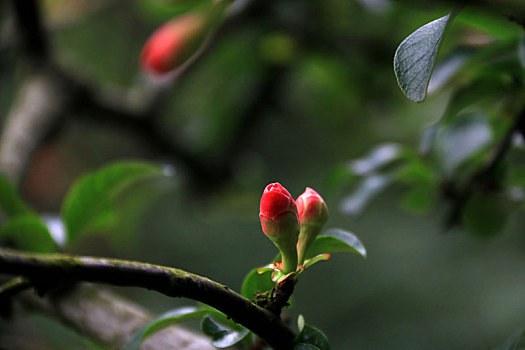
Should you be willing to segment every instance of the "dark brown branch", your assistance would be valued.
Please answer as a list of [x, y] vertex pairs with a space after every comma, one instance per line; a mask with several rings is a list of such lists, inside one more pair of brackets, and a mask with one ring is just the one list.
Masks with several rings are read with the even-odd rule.
[[109, 284], [117, 286], [129, 286], [140, 287], [156, 291], [172, 297], [184, 297], [205, 303], [223, 312], [236, 322], [243, 325], [262, 338], [275, 349], [290, 349], [294, 334], [278, 317], [269, 311], [258, 306], [227, 287], [206, 278], [177, 269], [135, 262], [121, 260], [86, 257], [74, 257], [57, 254], [52, 255], [34, 254], [29, 254], [4, 250], [0, 250], [0, 271], [7, 274], [18, 274], [23, 275], [31, 279], [33, 283], [41, 288], [53, 287], [59, 282], [70, 281], [83, 281]]

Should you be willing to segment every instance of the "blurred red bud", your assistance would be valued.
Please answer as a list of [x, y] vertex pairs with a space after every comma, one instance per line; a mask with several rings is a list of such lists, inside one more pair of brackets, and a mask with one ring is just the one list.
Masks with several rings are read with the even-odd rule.
[[141, 53], [140, 62], [142, 69], [147, 72], [156, 75], [162, 75], [179, 67], [193, 56], [198, 50], [204, 42], [209, 32], [209, 16], [204, 12], [194, 12], [177, 17], [167, 22], [156, 30], [150, 37], [145, 44]]

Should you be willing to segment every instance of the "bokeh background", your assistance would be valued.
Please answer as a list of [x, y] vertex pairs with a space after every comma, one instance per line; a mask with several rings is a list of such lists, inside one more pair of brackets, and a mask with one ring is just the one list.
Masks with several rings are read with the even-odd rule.
[[[297, 285], [293, 308], [287, 312], [294, 323], [298, 313], [326, 333], [334, 349], [490, 349], [504, 343], [505, 339], [525, 324], [525, 243], [523, 215], [514, 214], [500, 234], [484, 239], [458, 229], [445, 228], [446, 204], [438, 201], [422, 214], [406, 210], [400, 201], [403, 186], [391, 186], [354, 216], [340, 210], [342, 201], [350, 192], [353, 184], [338, 180], [341, 168], [385, 141], [417, 149], [424, 128], [441, 117], [453, 86], [443, 87], [418, 106], [407, 100], [397, 86], [392, 67], [393, 54], [401, 41], [416, 28], [449, 12], [449, 7], [415, 5], [384, 0], [240, 1], [238, 12], [217, 34], [209, 49], [167, 92], [158, 126], [197, 159], [207, 163], [231, 162], [233, 170], [219, 185], [196, 184], [191, 173], [170, 154], [159, 154], [142, 137], [110, 123], [77, 114], [65, 120], [59, 132], [34, 155], [22, 186], [23, 196], [42, 213], [58, 212], [68, 188], [79, 175], [111, 162], [126, 159], [139, 159], [169, 166], [174, 176], [159, 183], [142, 183], [129, 189], [119, 200], [120, 220], [117, 228], [84, 236], [72, 249], [74, 253], [133, 259], [182, 268], [211, 278], [239, 290], [245, 274], [253, 267], [265, 265], [277, 251], [261, 232], [258, 218], [259, 198], [267, 183], [279, 181], [296, 197], [309, 185], [323, 195], [331, 212], [327, 226], [348, 229], [360, 237], [369, 252], [366, 260], [354, 255], [337, 255], [305, 272]], [[160, 24], [192, 7], [192, 1], [153, 1], [45, 0], [44, 18], [54, 53], [61, 66], [104, 88], [130, 89], [155, 84], [140, 72], [138, 61], [144, 41]], [[38, 348], [61, 349], [100, 348], [57, 322], [35, 313], [1, 325], [10, 332], [34, 332]], [[0, 67], [0, 122], [5, 118], [26, 73], [19, 61], [16, 46], [8, 41], [10, 13], [2, 4]], [[462, 43], [497, 39], [467, 15], [458, 17], [441, 52]], [[190, 300], [174, 300], [152, 292], [132, 289], [117, 289], [158, 314], [181, 305], [193, 304]], [[231, 144], [237, 145], [233, 157], [222, 157]], [[270, 84], [270, 92], [261, 96], [261, 89]], [[248, 119], [249, 128], [241, 127]]]

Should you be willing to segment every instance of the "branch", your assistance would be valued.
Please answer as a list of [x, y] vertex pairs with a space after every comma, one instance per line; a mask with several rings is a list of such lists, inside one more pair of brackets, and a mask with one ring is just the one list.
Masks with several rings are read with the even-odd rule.
[[29, 254], [4, 250], [0, 250], [0, 271], [10, 274], [19, 274], [30, 278], [34, 284], [47, 288], [64, 281], [75, 282], [82, 281], [102, 283], [118, 286], [127, 286], [140, 287], [156, 291], [172, 297], [184, 297], [205, 303], [223, 312], [235, 321], [249, 329], [262, 338], [275, 349], [290, 349], [294, 334], [279, 318], [271, 312], [258, 306], [225, 286], [206, 278], [177, 269], [148, 264], [115, 259], [108, 259], [88, 257], [74, 257], [58, 254], [51, 255], [35, 254]]
[[19, 92], [10, 111], [0, 137], [0, 169], [15, 183], [19, 183], [23, 175], [23, 171], [33, 154], [37, 150], [44, 140], [60, 121], [68, 102], [69, 91], [70, 87], [60, 74], [50, 69], [44, 69], [40, 72], [32, 74], [26, 81]]
[[525, 136], [525, 107], [516, 118], [514, 122], [509, 128], [493, 152], [491, 156], [481, 168], [471, 176], [462, 190], [448, 189], [451, 193], [448, 195], [454, 200], [451, 212], [447, 221], [447, 226], [450, 227], [455, 225], [459, 222], [461, 214], [467, 201], [474, 192], [481, 191], [487, 191], [493, 189], [499, 185], [494, 183], [494, 176], [498, 168], [505, 158], [512, 145], [512, 141], [513, 137], [516, 133], [520, 133]]
[[[113, 349], [119, 349], [126, 345], [135, 333], [143, 326], [154, 318], [147, 311], [123, 297], [107, 290], [84, 283], [64, 293], [57, 294], [49, 293], [44, 297], [39, 297], [33, 293], [20, 295], [21, 302], [29, 311], [34, 310], [48, 314], [81, 333]], [[143, 342], [140, 350], [163, 350], [167, 349], [190, 350], [214, 350], [208, 339], [202, 336], [177, 326], [173, 326], [154, 334]]]
[[23, 48], [28, 58], [32, 59], [34, 64], [39, 64], [43, 61], [47, 61], [49, 57], [49, 46], [45, 31], [41, 21], [39, 4], [37, 0], [26, 0], [22, 1], [16, 0], [12, 0], [16, 24]]

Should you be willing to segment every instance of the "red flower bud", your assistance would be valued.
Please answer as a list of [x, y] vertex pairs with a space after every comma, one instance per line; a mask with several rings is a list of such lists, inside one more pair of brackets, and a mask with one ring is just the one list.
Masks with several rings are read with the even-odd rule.
[[325, 224], [328, 219], [328, 210], [326, 205], [322, 197], [314, 190], [308, 187], [307, 187], [304, 193], [297, 198], [296, 203], [298, 214], [301, 224], [317, 225], [321, 226]]
[[278, 183], [272, 183], [266, 187], [261, 198], [259, 215], [261, 222], [263, 232], [273, 241], [276, 246], [280, 249], [283, 261], [283, 272], [287, 273], [295, 271], [297, 264], [297, 254], [296, 247], [299, 231], [299, 222], [296, 205], [294, 199], [284, 187]]
[[296, 205], [298, 210], [298, 214], [300, 221], [300, 233], [297, 246], [298, 256], [298, 263], [302, 265], [306, 257], [306, 251], [319, 233], [322, 227], [328, 219], [328, 210], [326, 204], [321, 196], [314, 190], [307, 187], [304, 193], [299, 196], [296, 201]]

